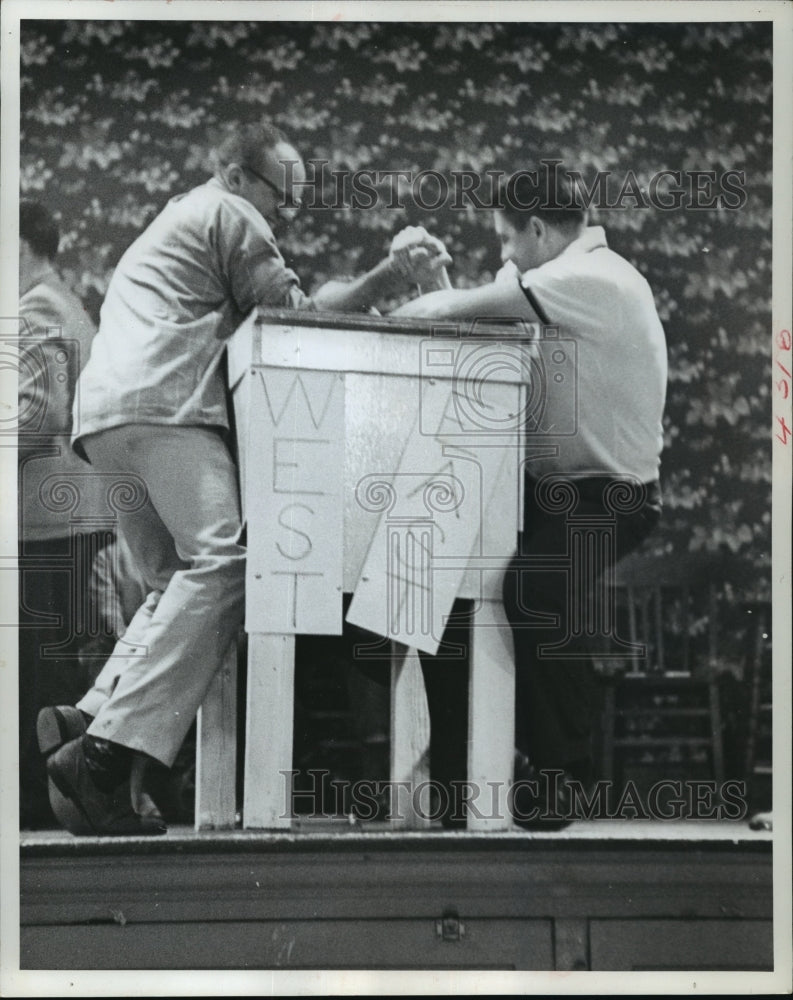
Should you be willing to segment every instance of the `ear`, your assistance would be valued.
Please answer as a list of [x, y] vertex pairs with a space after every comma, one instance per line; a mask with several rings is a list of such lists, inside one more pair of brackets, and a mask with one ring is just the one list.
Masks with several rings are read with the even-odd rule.
[[535, 216], [531, 216], [530, 223], [533, 233], [537, 239], [542, 239], [546, 232], [546, 227], [543, 221]]
[[235, 192], [239, 192], [243, 185], [244, 176], [242, 168], [238, 164], [232, 163], [226, 167], [225, 174], [226, 181], [231, 190]]

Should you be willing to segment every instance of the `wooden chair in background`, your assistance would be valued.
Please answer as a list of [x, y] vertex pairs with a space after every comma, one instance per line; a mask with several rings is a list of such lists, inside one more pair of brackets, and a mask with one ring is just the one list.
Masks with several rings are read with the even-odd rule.
[[631, 768], [649, 768], [664, 777], [682, 776], [701, 769], [704, 757], [708, 775], [720, 783], [724, 779], [723, 727], [718, 682], [718, 605], [715, 586], [700, 567], [679, 559], [668, 565], [659, 565], [658, 561], [630, 557], [617, 567], [616, 610], [621, 635], [641, 647], [641, 653], [618, 671], [607, 669], [605, 676], [602, 758], [603, 777], [611, 781], [624, 779]]

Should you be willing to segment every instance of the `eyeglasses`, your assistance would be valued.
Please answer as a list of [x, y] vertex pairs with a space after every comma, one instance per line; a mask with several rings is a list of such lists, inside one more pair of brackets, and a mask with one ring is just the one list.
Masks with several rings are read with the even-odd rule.
[[294, 208], [298, 209], [302, 207], [302, 200], [286, 196], [273, 182], [246, 164], [241, 164], [242, 168], [246, 170], [272, 190], [279, 202], [278, 207]]

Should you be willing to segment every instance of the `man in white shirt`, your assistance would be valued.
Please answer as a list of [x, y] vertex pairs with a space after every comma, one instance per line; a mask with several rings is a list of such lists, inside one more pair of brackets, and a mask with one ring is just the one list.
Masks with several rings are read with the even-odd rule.
[[[530, 569], [532, 556], [568, 556], [568, 528], [571, 518], [601, 518], [614, 524], [616, 543], [611, 555], [618, 560], [637, 547], [657, 523], [661, 508], [659, 474], [667, 367], [665, 337], [648, 283], [628, 261], [609, 249], [602, 227], [587, 227], [587, 216], [559, 171], [515, 174], [502, 188], [494, 219], [504, 265], [492, 283], [471, 289], [437, 291], [405, 304], [395, 314], [435, 318], [531, 322], [555, 329], [538, 343], [533, 370], [525, 476], [524, 524], [517, 553], [504, 581], [505, 608], [514, 634], [516, 658], [516, 739], [520, 777], [560, 770], [587, 784], [593, 776], [591, 743], [596, 697], [594, 668], [585, 642], [569, 644], [574, 618], [584, 607], [568, 601], [568, 574]], [[568, 642], [569, 659], [542, 656], [541, 645]], [[559, 625], [538, 627], [537, 612], [555, 616]], [[514, 813], [518, 823], [530, 811], [522, 809]], [[589, 591], [579, 596], [582, 603], [595, 596]]]

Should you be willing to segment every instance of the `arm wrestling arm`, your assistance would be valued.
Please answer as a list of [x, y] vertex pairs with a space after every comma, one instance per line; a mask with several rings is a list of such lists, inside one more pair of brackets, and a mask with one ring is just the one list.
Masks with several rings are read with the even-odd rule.
[[398, 290], [402, 283], [400, 275], [394, 272], [387, 259], [382, 261], [367, 273], [351, 281], [331, 280], [322, 285], [310, 298], [300, 287], [297, 275], [286, 267], [274, 267], [272, 261], [265, 259], [252, 268], [252, 285], [261, 291], [256, 302], [260, 305], [289, 308], [301, 310], [314, 309], [328, 311], [345, 311], [354, 312], [367, 307], [384, 295]]
[[469, 289], [446, 289], [435, 291], [408, 302], [394, 310], [391, 315], [444, 319], [466, 319], [489, 318], [520, 319], [536, 323], [537, 317], [517, 281], [500, 281]]
[[323, 285], [312, 297], [313, 306], [318, 310], [339, 311], [357, 311], [372, 305], [383, 296], [398, 290], [402, 283], [400, 276], [394, 270], [386, 258], [367, 273], [349, 282], [332, 280]]
[[406, 227], [392, 241], [389, 256], [364, 275], [350, 282], [329, 281], [313, 297], [316, 308], [341, 311], [353, 311], [373, 305], [384, 296], [400, 291], [407, 285], [414, 283], [436, 288], [451, 287], [444, 267], [452, 261], [442, 242], [430, 234], [422, 227]]
[[246, 257], [242, 293], [235, 296], [238, 302], [249, 294], [259, 305], [303, 309], [355, 312], [373, 305], [384, 297], [400, 292], [412, 283], [431, 283], [430, 287], [449, 286], [445, 265], [452, 262], [441, 242], [420, 227], [411, 227], [393, 240], [398, 247], [366, 273], [350, 281], [329, 280], [310, 297], [301, 290], [297, 275], [285, 265], [273, 239], [268, 239], [263, 250], [255, 261]]

